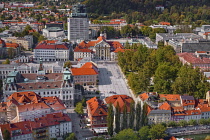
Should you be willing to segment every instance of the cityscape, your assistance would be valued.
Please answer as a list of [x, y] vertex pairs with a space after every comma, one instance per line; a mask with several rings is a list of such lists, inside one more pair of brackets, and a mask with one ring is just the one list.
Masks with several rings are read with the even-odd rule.
[[210, 140], [210, 16], [210, 2], [203, 0], [199, 1], [193, 0], [188, 1], [146, 0], [141, 1], [131, 0], [124, 1], [120, 0], [113, 1], [107, 0], [53, 0], [41, 1], [31, 0], [1, 0], [0, 5], [0, 140], [132, 140]]

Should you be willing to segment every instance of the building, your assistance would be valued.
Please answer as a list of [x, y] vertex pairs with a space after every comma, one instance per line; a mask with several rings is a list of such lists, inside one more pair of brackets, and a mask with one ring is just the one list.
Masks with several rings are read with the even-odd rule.
[[91, 98], [90, 100], [86, 101], [87, 105], [88, 121], [90, 122], [90, 126], [93, 128], [102, 127], [106, 127], [107, 129], [107, 118], [106, 120], [107, 116], [108, 109], [107, 107], [102, 100], [98, 99], [95, 97]]
[[70, 18], [67, 19], [68, 31], [68, 40], [73, 42], [77, 42], [79, 40], [88, 40], [89, 38], [89, 21], [87, 17], [86, 8], [85, 6], [79, 3], [80, 4], [73, 5], [72, 10], [72, 14], [71, 12]]
[[97, 39], [98, 40], [88, 41], [83, 41], [80, 43], [78, 45], [74, 50], [74, 59], [76, 60], [80, 58], [89, 57], [94, 58], [92, 59], [107, 60], [112, 60], [111, 57], [111, 52], [113, 52], [118, 48], [122, 48], [123, 50], [123, 47], [119, 42], [115, 41], [106, 41], [106, 40], [102, 33]]
[[[122, 124], [123, 118], [123, 113], [125, 106], [127, 111], [127, 112], [125, 113], [130, 114], [130, 108], [132, 103], [134, 103], [134, 100], [130, 97], [126, 95], [115, 95], [108, 97], [104, 99], [105, 103], [107, 104], [111, 104], [113, 105], [113, 109], [115, 113], [116, 111], [116, 109], [119, 104], [120, 118], [120, 124]], [[128, 120], [127, 124], [129, 124], [129, 119], [126, 120]], [[115, 121], [115, 116], [114, 118], [114, 123]], [[127, 116], [129, 116], [128, 114]], [[121, 125], [120, 127], [122, 127]], [[114, 127], [115, 129], [115, 126]]]
[[78, 68], [71, 68], [72, 74], [74, 76], [74, 80], [75, 84], [79, 84], [85, 86], [96, 86], [98, 83], [98, 77], [99, 71], [97, 67], [94, 63], [90, 62], [85, 63], [82, 67]]
[[61, 42], [54, 40], [44, 40], [46, 41], [41, 41], [34, 49], [34, 60], [39, 60], [41, 57], [43, 60], [44, 61], [66, 61], [70, 59], [70, 56], [71, 48], [70, 44], [64, 43], [66, 42]]
[[191, 120], [195, 120], [197, 121], [203, 118], [206, 119], [210, 118], [210, 108], [209, 104], [210, 96], [209, 92], [206, 93], [206, 99], [196, 99], [192, 96], [187, 95], [171, 94], [158, 94], [155, 92], [151, 92], [149, 93], [144, 93], [140, 94], [138, 99], [141, 103], [141, 105], [145, 103], [146, 103], [148, 107], [147, 109], [148, 123], [150, 124], [166, 122], [173, 121], [179, 122], [181, 120], [189, 121]]
[[54, 38], [61, 37], [65, 37], [64, 28], [63, 26], [63, 22], [49, 22], [51, 23], [46, 23], [45, 28], [43, 30], [43, 36], [47, 37], [48, 38]]
[[0, 57], [3, 58], [9, 58], [7, 57], [11, 58], [15, 57], [15, 56], [20, 54], [21, 50], [20, 46], [16, 43], [7, 43], [3, 40], [0, 38]]
[[48, 97], [55, 96], [59, 97], [67, 107], [72, 107], [74, 104], [75, 99], [80, 99], [81, 97], [81, 91], [76, 89], [75, 90], [74, 83], [72, 73], [67, 69], [66, 69], [61, 73], [45, 73], [42, 63], [40, 63], [40, 65], [39, 70], [35, 73], [27, 73], [22, 74], [18, 71], [16, 69], [8, 74], [6, 79], [4, 80], [3, 85], [4, 101], [6, 101], [6, 98], [10, 96], [13, 92], [32, 91], [41, 96], [42, 97]]
[[[0, 67], [0, 79], [5, 79], [10, 72], [14, 71], [14, 68], [22, 74], [25, 73], [37, 73], [39, 69], [40, 64], [38, 63], [27, 63], [28, 60], [29, 62], [31, 58], [26, 57], [26, 58], [22, 56], [18, 60], [14, 60], [16, 63], [5, 64], [1, 64]], [[63, 64], [64, 63], [56, 62], [54, 63], [43, 63], [42, 66], [45, 73], [62, 73], [64, 71]]]
[[204, 39], [210, 40], [210, 25], [203, 25], [200, 27], [196, 27], [196, 32], [197, 30], [198, 35], [202, 36]]
[[183, 53], [179, 53], [177, 54], [180, 60], [183, 64], [183, 65], [185, 64], [192, 65], [193, 68], [198, 68], [196, 67], [200, 68], [201, 71], [204, 72], [210, 71], [210, 56], [209, 52], [201, 51], [197, 51], [194, 53], [189, 53], [185, 52]]
[[26, 50], [30, 50], [28, 49], [32, 48], [33, 43], [32, 38], [32, 36], [27, 36], [23, 37], [10, 37], [6, 38], [6, 42], [11, 43], [15, 43], [19, 44], [19, 46], [24, 48]]
[[43, 36], [47, 38], [52, 38], [65, 37], [65, 35], [64, 30], [58, 27], [49, 27], [44, 29], [43, 30]]
[[68, 115], [67, 114], [59, 113], [51, 113], [53, 114], [48, 114], [44, 116], [39, 118], [35, 118], [35, 120], [33, 121], [24, 121], [16, 123], [0, 125], [0, 139], [3, 140], [3, 134], [4, 130], [8, 130], [10, 132], [11, 140], [44, 140], [54, 138], [59, 138], [67, 134], [72, 132], [72, 122]]
[[[12, 123], [24, 121], [34, 120], [34, 118], [41, 117], [44, 115], [52, 113], [65, 112], [66, 107], [64, 105], [58, 97], [42, 97], [33, 92], [28, 91], [26, 92], [16, 92], [7, 98], [6, 102], [3, 102], [2, 105], [2, 112], [0, 113], [4, 113], [6, 111], [6, 118], [2, 118], [5, 119], [3, 120]], [[6, 109], [5, 111], [4, 109], [5, 107]]]
[[204, 39], [200, 36], [193, 33], [175, 33], [177, 34], [171, 33], [157, 33], [156, 36], [156, 43], [157, 45], [159, 41], [163, 41], [165, 45], [168, 45], [169, 40], [179, 40], [181, 41], [186, 39], [197, 40], [195, 39], [200, 40]]

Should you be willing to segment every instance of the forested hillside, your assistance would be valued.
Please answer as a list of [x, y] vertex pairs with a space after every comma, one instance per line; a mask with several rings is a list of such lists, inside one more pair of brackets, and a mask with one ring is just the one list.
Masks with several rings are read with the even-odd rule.
[[[90, 16], [90, 18], [94, 18], [98, 17], [102, 19], [105, 18], [101, 15], [105, 15], [108, 19], [110, 14], [113, 18], [125, 17], [128, 22], [131, 23], [140, 22], [144, 22], [149, 25], [150, 24], [161, 21], [167, 21], [172, 23], [173, 24], [188, 24], [194, 22], [198, 25], [202, 24], [209, 23], [210, 17], [210, 1], [208, 0], [171, 0], [169, 1], [163, 0], [112, 0], [87, 0], [83, 3], [87, 5], [88, 12]], [[154, 10], [156, 9], [154, 8], [159, 5], [160, 5], [164, 6], [165, 10], [161, 12], [161, 11]]]

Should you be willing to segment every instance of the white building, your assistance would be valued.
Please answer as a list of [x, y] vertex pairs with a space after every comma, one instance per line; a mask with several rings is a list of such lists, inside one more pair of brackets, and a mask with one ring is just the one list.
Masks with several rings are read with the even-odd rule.
[[38, 44], [34, 50], [34, 58], [35, 60], [39, 60], [41, 57], [43, 60], [44, 61], [66, 61], [70, 59], [70, 53], [71, 49], [70, 44], [69, 44], [62, 42], [58, 42], [57, 40], [57, 42], [53, 40], [49, 41], [51, 40], [46, 40], [44, 41], [43, 41]]
[[65, 35], [64, 30], [58, 27], [49, 27], [51, 28], [47, 28], [43, 29], [43, 36], [45, 36], [47, 38], [54, 38], [61, 37], [65, 37]]
[[[13, 71], [14, 71], [14, 68], [22, 74], [27, 73], [37, 73], [40, 65], [39, 63], [26, 63], [26, 61], [21, 61], [23, 60], [19, 59], [18, 60], [23, 63], [22, 64], [18, 63], [8, 64], [1, 64], [0, 67], [0, 79], [5, 79], [8, 74]], [[58, 62], [55, 62], [51, 63], [43, 63], [43, 69], [45, 72], [46, 73], [62, 73], [64, 69], [63, 68], [63, 63]]]
[[74, 100], [76, 99], [80, 99], [81, 97], [81, 91], [76, 89], [75, 90], [74, 84], [73, 77], [71, 73], [72, 72], [67, 69], [62, 72], [64, 73], [46, 73], [43, 69], [42, 64], [40, 64], [40, 67], [37, 73], [34, 73], [20, 74], [19, 71], [14, 70], [14, 71], [9, 73], [3, 83], [3, 86], [4, 100], [12, 94], [12, 93], [17, 92], [28, 91], [32, 91], [41, 96], [42, 97], [49, 97], [56, 96], [60, 99], [65, 103], [67, 107], [70, 107], [74, 105]]

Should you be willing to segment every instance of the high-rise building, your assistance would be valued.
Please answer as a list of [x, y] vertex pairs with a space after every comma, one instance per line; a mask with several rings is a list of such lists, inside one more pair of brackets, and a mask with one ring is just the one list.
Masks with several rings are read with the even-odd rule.
[[81, 40], [85, 40], [89, 39], [89, 23], [86, 11], [86, 6], [79, 3], [75, 5], [73, 5], [72, 10], [72, 14], [71, 12], [70, 19], [69, 17], [67, 21], [68, 29], [68, 40], [74, 42]]

